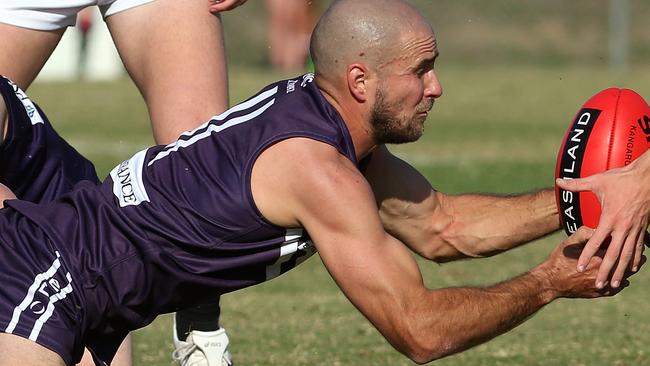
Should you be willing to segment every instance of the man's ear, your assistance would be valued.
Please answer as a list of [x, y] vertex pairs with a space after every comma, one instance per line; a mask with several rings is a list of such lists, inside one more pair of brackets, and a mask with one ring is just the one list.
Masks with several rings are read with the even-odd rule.
[[358, 64], [352, 64], [348, 67], [347, 76], [347, 80], [348, 88], [350, 93], [358, 102], [363, 103], [368, 100], [369, 92], [369, 74], [368, 69], [365, 65], [356, 63]]

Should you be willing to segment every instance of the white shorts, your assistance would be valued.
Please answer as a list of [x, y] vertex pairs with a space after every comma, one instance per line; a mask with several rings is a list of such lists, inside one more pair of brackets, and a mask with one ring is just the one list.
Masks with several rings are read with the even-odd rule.
[[0, 23], [4, 23], [30, 29], [48, 31], [75, 25], [78, 12], [87, 7], [97, 5], [99, 8], [104, 18], [119, 12], [150, 2], [155, 0], [0, 0]]

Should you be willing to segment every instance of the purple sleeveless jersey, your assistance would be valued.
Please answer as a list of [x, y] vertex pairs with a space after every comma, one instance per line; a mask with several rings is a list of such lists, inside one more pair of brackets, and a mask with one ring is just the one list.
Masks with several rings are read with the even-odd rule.
[[7, 133], [3, 142], [0, 146], [0, 181], [12, 190], [18, 198], [33, 202], [48, 202], [64, 193], [69, 192], [75, 184], [83, 180], [87, 180], [96, 184], [100, 183], [92, 163], [86, 159], [56, 133], [43, 111], [20, 89], [13, 83], [0, 75], [0, 92], [6, 104], [9, 118]]
[[65, 298], [76, 304], [85, 345], [93, 351], [96, 360], [110, 361], [123, 338], [131, 330], [145, 326], [160, 314], [215, 300], [217, 295], [260, 283], [291, 269], [315, 252], [307, 234], [300, 229], [287, 229], [270, 224], [259, 212], [252, 199], [250, 180], [253, 164], [261, 152], [274, 143], [293, 137], [304, 137], [330, 144], [357, 165], [350, 134], [339, 114], [324, 98], [314, 83], [312, 73], [297, 78], [272, 84], [253, 97], [183, 135], [174, 144], [146, 149], [115, 167], [102, 185], [84, 184], [50, 204], [36, 205], [22, 201], [9, 201], [10, 212], [0, 216], [0, 228], [7, 231], [15, 215], [26, 217], [49, 237], [49, 243], [29, 245], [47, 247], [52, 261], [60, 261], [70, 276], [71, 293]]

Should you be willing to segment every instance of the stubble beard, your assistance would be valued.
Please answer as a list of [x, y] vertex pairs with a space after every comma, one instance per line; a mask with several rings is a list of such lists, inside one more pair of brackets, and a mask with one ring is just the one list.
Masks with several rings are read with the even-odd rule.
[[[424, 130], [423, 125], [423, 121], [419, 121], [419, 115], [407, 120], [401, 120], [397, 117], [398, 113], [395, 108], [386, 101], [382, 87], [377, 90], [376, 97], [376, 101], [371, 114], [371, 124], [373, 128], [373, 136], [375, 141], [379, 144], [402, 144], [417, 141], [422, 135]], [[416, 111], [421, 112], [428, 111], [431, 107], [430, 102], [423, 101], [417, 106]]]

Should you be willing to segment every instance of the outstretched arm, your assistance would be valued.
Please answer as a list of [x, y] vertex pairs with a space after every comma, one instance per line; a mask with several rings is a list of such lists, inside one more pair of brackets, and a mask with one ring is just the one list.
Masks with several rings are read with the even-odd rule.
[[624, 274], [627, 269], [637, 270], [643, 253], [645, 233], [648, 226], [650, 213], [650, 152], [646, 152], [626, 167], [614, 169], [585, 178], [569, 180], [558, 179], [557, 183], [560, 188], [574, 192], [585, 191], [591, 191], [597, 196], [602, 208], [602, 212], [598, 225], [594, 234], [587, 244], [578, 262], [578, 270], [582, 270], [607, 239], [612, 237], [597, 278], [598, 286], [604, 286], [611, 274], [612, 286], [617, 287], [620, 283]]
[[435, 191], [424, 177], [407, 163], [391, 154], [383, 145], [374, 152], [365, 174], [375, 195], [380, 211], [382, 222], [386, 230], [424, 257], [438, 261], [446, 261], [466, 257], [489, 256], [509, 249], [559, 229], [559, 221], [553, 191], [547, 190], [514, 196], [501, 196], [480, 194], [448, 195]]
[[[455, 288], [431, 290], [424, 287], [420, 271], [413, 257], [403, 243], [384, 231], [370, 186], [352, 164], [330, 147], [313, 141], [291, 139], [280, 143], [266, 150], [254, 165], [252, 183], [253, 196], [260, 211], [271, 222], [284, 226], [301, 225], [309, 232], [327, 269], [348, 298], [370, 321], [395, 348], [417, 362], [426, 362], [463, 350], [492, 338], [513, 328], [547, 303], [558, 297], [594, 297], [612, 294], [611, 289], [596, 291], [593, 281], [597, 268], [596, 261], [583, 273], [575, 272], [575, 260], [567, 255], [571, 245], [585, 240], [591, 231], [585, 229], [554, 251], [549, 260], [526, 274], [507, 282], [487, 288]], [[300, 161], [286, 157], [301, 156]]]

